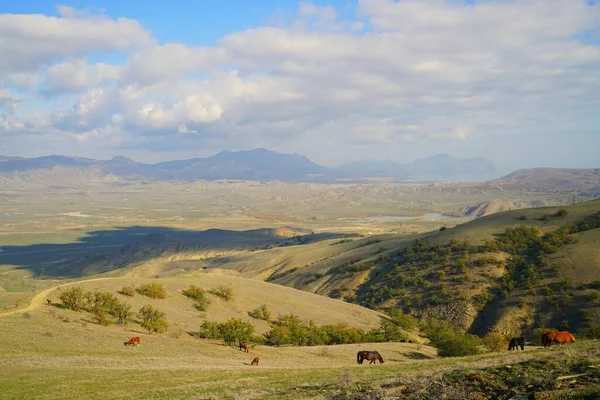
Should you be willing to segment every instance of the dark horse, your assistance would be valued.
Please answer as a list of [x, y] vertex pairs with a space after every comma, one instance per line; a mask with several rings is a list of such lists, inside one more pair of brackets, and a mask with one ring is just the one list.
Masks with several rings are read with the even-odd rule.
[[357, 362], [358, 364], [362, 364], [364, 360], [370, 361], [369, 365], [370, 364], [374, 364], [376, 360], [380, 360], [380, 363], [384, 363], [384, 361], [381, 355], [376, 351], [368, 351], [362, 350], [364, 351], [359, 351], [357, 354]]
[[521, 347], [521, 350], [524, 350], [525, 342], [525, 338], [523, 337], [519, 337], [517, 338], [512, 338], [509, 343], [508, 349], [509, 351], [518, 350], [518, 347]]
[[574, 343], [577, 341], [571, 333], [567, 331], [563, 331], [557, 332], [550, 331], [546, 332], [542, 335], [542, 343], [544, 347], [550, 347], [553, 342], [560, 344], [569, 343]]

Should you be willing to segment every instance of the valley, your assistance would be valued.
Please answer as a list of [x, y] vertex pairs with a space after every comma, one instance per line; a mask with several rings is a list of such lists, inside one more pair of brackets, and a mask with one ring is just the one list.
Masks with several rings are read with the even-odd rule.
[[[45, 183], [30, 179], [1, 192], [0, 202], [0, 324], [7, 340], [0, 361], [0, 369], [10, 368], [33, 386], [28, 393], [4, 379], [0, 386], [15, 398], [30, 395], [40, 396], [38, 385], [56, 387], [42, 371], [51, 367], [60, 377], [81, 381], [83, 386], [70, 389], [75, 396], [102, 391], [112, 398], [189, 397], [191, 390], [222, 398], [334, 398], [336, 393], [359, 393], [366, 388], [381, 395], [408, 392], [405, 382], [419, 382], [423, 373], [443, 377], [463, 364], [478, 371], [510, 364], [527, 365], [535, 359], [554, 360], [560, 350], [579, 358], [596, 342], [588, 340], [562, 349], [541, 350], [536, 338], [543, 327], [568, 328], [578, 336], [595, 337], [599, 315], [600, 247], [594, 218], [600, 211], [599, 201], [560, 185], [505, 186], [494, 181], [462, 184], [373, 182], [336, 184], [244, 181], [136, 182]], [[430, 339], [430, 324], [440, 320], [457, 331], [483, 337], [493, 331], [509, 337], [523, 334], [528, 339], [527, 351], [520, 354], [490, 352], [453, 359], [441, 358]], [[540, 237], [592, 220], [590, 227], [569, 234], [536, 270], [535, 280], [524, 278], [515, 257], [520, 255], [503, 241], [507, 231], [529, 227]], [[63, 309], [61, 292], [75, 286], [88, 293], [108, 293], [132, 307], [131, 320], [125, 324], [98, 324], [92, 312]], [[319, 344], [327, 335], [298, 347], [273, 336], [286, 315], [296, 315], [304, 329], [342, 329], [360, 336], [359, 343]], [[261, 358], [260, 370], [247, 371], [250, 356], [217, 339], [206, 338], [206, 323], [224, 324], [236, 319], [253, 326], [253, 352]], [[134, 313], [147, 304], [165, 313], [169, 329], [163, 333], [149, 333]], [[166, 289], [167, 299], [122, 296], [121, 287], [139, 288], [155, 282]], [[356, 365], [355, 353], [366, 347], [380, 351], [387, 362], [376, 368]], [[127, 376], [134, 370], [156, 383], [149, 388], [138, 386], [126, 394], [118, 376]], [[193, 285], [206, 293], [208, 303], [201, 312], [183, 292]], [[211, 289], [230, 286], [234, 299], [229, 302], [210, 294]], [[250, 312], [263, 305], [271, 311], [270, 321], [252, 318]], [[109, 387], [93, 378], [96, 370], [113, 376], [115, 384]], [[143, 337], [141, 348], [123, 348], [123, 340], [136, 335]], [[242, 395], [236, 387], [248, 388], [248, 381], [256, 382], [256, 388]], [[285, 369], [293, 369], [295, 377], [275, 378]], [[207, 374], [215, 380], [194, 380], [195, 374]], [[418, 322], [393, 319], [398, 313]], [[22, 339], [37, 346], [18, 344]]]

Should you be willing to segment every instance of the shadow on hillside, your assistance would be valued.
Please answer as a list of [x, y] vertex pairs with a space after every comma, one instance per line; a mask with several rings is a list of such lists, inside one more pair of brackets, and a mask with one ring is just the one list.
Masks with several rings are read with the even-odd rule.
[[37, 244], [21, 246], [0, 246], [0, 264], [13, 265], [20, 269], [24, 269], [33, 273], [35, 277], [71, 277], [92, 275], [122, 268], [132, 264], [146, 261], [159, 256], [167, 256], [185, 252], [204, 251], [231, 251], [240, 250], [253, 251], [275, 247], [308, 244], [329, 239], [348, 237], [349, 235], [334, 233], [313, 233], [309, 231], [292, 228], [271, 228], [242, 231], [212, 229], [203, 231], [185, 230], [165, 227], [131, 226], [104, 230], [92, 231], [75, 242], [56, 244]]

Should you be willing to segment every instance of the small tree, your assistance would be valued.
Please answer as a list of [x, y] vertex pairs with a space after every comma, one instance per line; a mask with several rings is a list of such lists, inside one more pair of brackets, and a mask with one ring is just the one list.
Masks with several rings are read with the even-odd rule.
[[221, 338], [228, 344], [233, 344], [238, 343], [244, 341], [248, 341], [252, 336], [254, 332], [254, 326], [251, 324], [240, 319], [233, 318], [228, 321], [219, 325], [219, 330]]
[[119, 303], [118, 299], [110, 293], [98, 291], [92, 292], [87, 292], [85, 295], [90, 312], [94, 314], [94, 318], [99, 324], [106, 325], [111, 323], [109, 316], [117, 306]]
[[250, 316], [256, 319], [264, 320], [268, 321], [271, 317], [271, 313], [268, 309], [266, 305], [267, 304], [262, 304], [261, 306], [257, 308], [250, 312], [249, 313]]
[[219, 330], [219, 325], [217, 322], [209, 321], [205, 321], [201, 326], [197, 336], [208, 339], [221, 339], [221, 334]]
[[165, 332], [168, 327], [168, 323], [166, 320], [166, 314], [163, 312], [150, 305], [145, 305], [138, 311], [138, 316], [141, 320], [141, 326], [145, 328], [150, 332], [154, 332], [158, 333]]
[[233, 299], [233, 289], [231, 286], [227, 285], [222, 285], [215, 288], [210, 289], [209, 292], [223, 299], [223, 300], [230, 301]]
[[163, 299], [167, 297], [167, 293], [164, 287], [157, 283], [149, 283], [143, 285], [136, 291], [141, 295], [156, 299]]
[[498, 352], [503, 351], [507, 349], [508, 343], [504, 336], [499, 333], [493, 332], [486, 335], [483, 339], [483, 345], [491, 352]]
[[85, 302], [85, 292], [81, 286], [75, 286], [61, 292], [60, 297], [61, 301], [66, 308], [76, 311], [83, 309]]
[[122, 325], [126, 323], [128, 319], [132, 316], [131, 305], [127, 303], [123, 302], [119, 302], [111, 309], [110, 314], [116, 318], [118, 324]]

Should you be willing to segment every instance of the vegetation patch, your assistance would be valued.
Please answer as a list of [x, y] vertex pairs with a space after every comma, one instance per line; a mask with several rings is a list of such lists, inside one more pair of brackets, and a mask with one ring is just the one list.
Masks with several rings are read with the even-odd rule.
[[136, 292], [135, 287], [131, 286], [123, 286], [122, 288], [118, 293], [123, 295], [132, 297], [134, 296]]
[[229, 301], [233, 300], [233, 288], [229, 285], [220, 285], [220, 286], [210, 289], [208, 292], [226, 301]]
[[209, 300], [207, 299], [205, 290], [195, 285], [191, 285], [187, 290], [182, 291], [183, 295], [195, 301], [195, 307], [200, 311], [205, 311], [208, 304], [209, 304]]
[[266, 304], [262, 304], [262, 305], [252, 311], [248, 313], [251, 317], [256, 319], [268, 321], [271, 317], [271, 313], [268, 308]]
[[152, 333], [161, 333], [167, 331], [168, 327], [168, 323], [166, 319], [166, 315], [165, 313], [150, 305], [145, 305], [138, 311], [138, 316], [141, 320], [140, 325]]
[[144, 296], [155, 299], [164, 299], [168, 296], [166, 290], [161, 284], [155, 283], [144, 284], [136, 289], [137, 293]]

